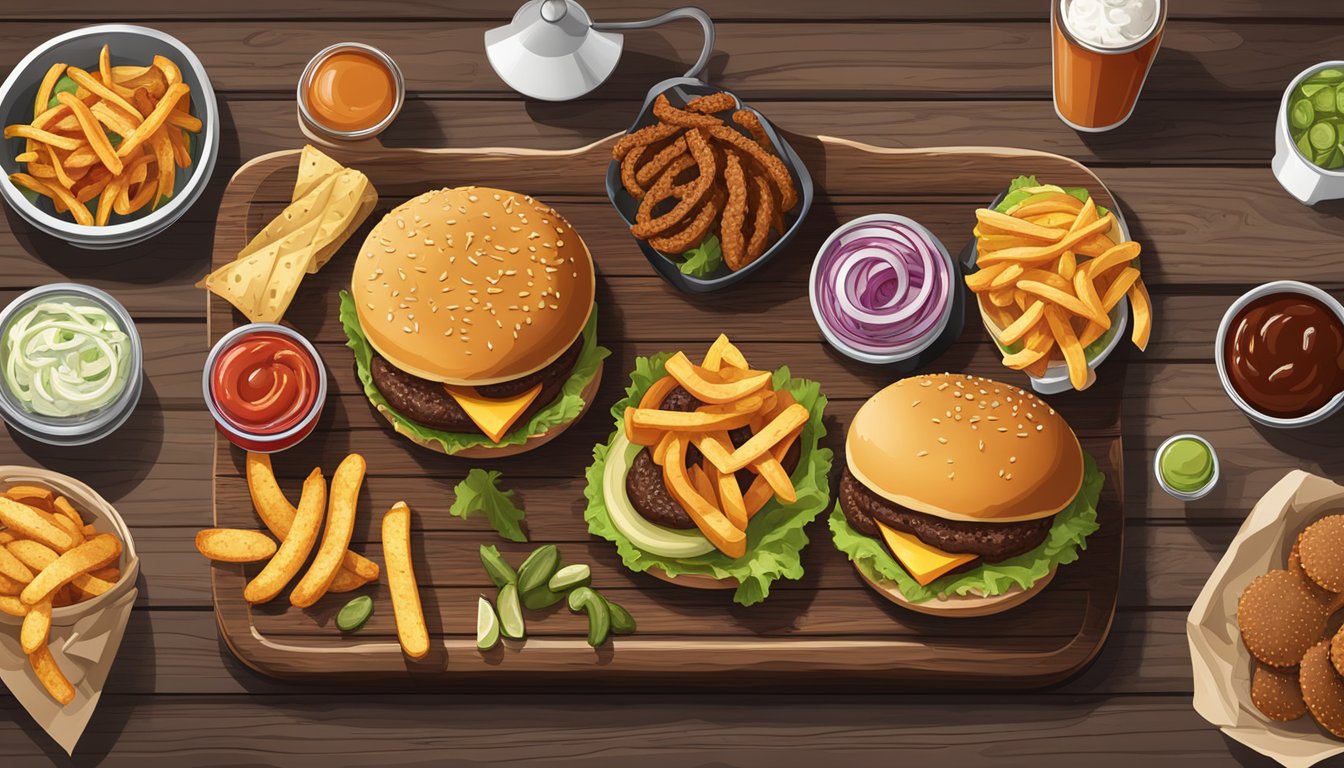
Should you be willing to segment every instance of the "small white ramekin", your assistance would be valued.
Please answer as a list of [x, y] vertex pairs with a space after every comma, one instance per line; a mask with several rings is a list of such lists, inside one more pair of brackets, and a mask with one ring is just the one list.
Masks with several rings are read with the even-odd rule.
[[[1220, 479], [1220, 464], [1217, 452], [1209, 441], [1198, 435], [1190, 433], [1184, 433], [1172, 436], [1163, 442], [1154, 454], [1153, 471], [1159, 485], [1164, 492], [1176, 499], [1187, 502], [1199, 500], [1208, 495], [1217, 485]], [[1187, 492], [1177, 490], [1168, 485], [1162, 473], [1160, 463], [1162, 455], [1170, 445], [1181, 439], [1190, 439], [1198, 441], [1208, 448], [1212, 457], [1213, 471], [1209, 481], [1197, 491]]]

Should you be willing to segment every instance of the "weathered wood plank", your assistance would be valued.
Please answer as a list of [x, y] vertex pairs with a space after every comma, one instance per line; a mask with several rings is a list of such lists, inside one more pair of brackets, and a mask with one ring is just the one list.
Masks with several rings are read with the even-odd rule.
[[[716, 21], [767, 20], [861, 21], [946, 19], [991, 20], [1047, 20], [1049, 11], [1034, 0], [1007, 0], [987, 5], [971, 0], [947, 0], [936, 5], [915, 3], [874, 3], [869, 0], [843, 0], [821, 6], [805, 0], [779, 0], [767, 6], [750, 2], [718, 0], [711, 11]], [[1169, 9], [1169, 17], [1213, 19], [1264, 18], [1317, 20], [1339, 18], [1339, 8], [1302, 0], [1186, 0]], [[305, 16], [366, 22], [368, 5], [357, 0], [300, 0], [281, 6], [257, 0], [250, 0], [210, 9], [212, 18], [237, 22], [264, 19], [282, 20]], [[485, 6], [461, 0], [379, 0], [379, 19], [411, 19], [446, 23], [474, 20], [507, 21], [515, 8], [508, 4]], [[108, 7], [97, 3], [77, 2], [62, 5], [60, 19], [101, 19], [116, 18], [129, 20], [187, 18], [199, 15], [198, 8], [150, 0]], [[652, 17], [667, 10], [666, 4], [644, 0], [590, 0], [583, 4], [596, 21], [613, 21]], [[51, 19], [50, 8], [30, 3], [0, 10], [0, 19]]]
[[[1041, 97], [1050, 94], [1050, 26], [1040, 21], [957, 22], [921, 21], [896, 24], [840, 22], [826, 24], [824, 36], [809, 24], [725, 22], [717, 25], [717, 51], [706, 76], [751, 98], [772, 94], [823, 100], [858, 96], [879, 99], [935, 94], [974, 98]], [[1341, 44], [1344, 32], [1312, 22], [1172, 20], [1167, 26], [1163, 51], [1146, 86], [1147, 98], [1171, 97], [1197, 101], [1277, 96], [1293, 75], [1321, 58], [1317, 52]], [[310, 56], [329, 43], [351, 36], [347, 23], [306, 19], [243, 23], [201, 24], [174, 20], [155, 25], [187, 43], [203, 61], [217, 90], [228, 92], [290, 92]], [[482, 35], [497, 22], [465, 20], [447, 25], [365, 19], [360, 22], [358, 38], [393, 53], [406, 77], [407, 89], [418, 94], [513, 94], [484, 61]], [[683, 73], [700, 47], [701, 32], [687, 24], [628, 37], [625, 65], [595, 93], [600, 98], [638, 98], [654, 82]], [[38, 42], [67, 29], [67, 23], [13, 21], [0, 36], [0, 67], [11, 67]], [[564, 119], [583, 106], [535, 104], [535, 120]]]
[[[1046, 766], [1073, 766], [1082, 754], [1092, 766], [1125, 768], [1139, 762], [1166, 763], [1178, 754], [1183, 766], [1226, 766], [1231, 758], [1246, 766], [1268, 766], [1272, 763], [1227, 740], [1192, 711], [1187, 696], [951, 696], [928, 692], [901, 696], [809, 695], [802, 701], [746, 695], [688, 699], [647, 695], [494, 695], [449, 696], [407, 693], [359, 696], [357, 701], [342, 701], [334, 693], [250, 698], [238, 696], [105, 696], [82, 744], [81, 757], [96, 757], [102, 767], [179, 767], [185, 754], [197, 768], [246, 764], [315, 765], [335, 762], [372, 763], [388, 767], [503, 763], [561, 768], [613, 768], [700, 765], [810, 765], [843, 759], [846, 766], [885, 768], [905, 756], [932, 768], [978, 765], [996, 761]], [[11, 759], [48, 759], [67, 764], [12, 699], [1, 704], [0, 735]]]

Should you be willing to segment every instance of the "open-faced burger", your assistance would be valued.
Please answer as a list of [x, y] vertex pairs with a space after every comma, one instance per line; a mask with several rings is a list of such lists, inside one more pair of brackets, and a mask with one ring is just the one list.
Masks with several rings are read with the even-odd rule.
[[391, 211], [371, 231], [357, 257], [349, 293], [342, 293], [340, 316], [367, 396], [398, 433], [425, 447], [455, 455], [501, 457], [533, 448], [554, 437], [582, 414], [594, 394], [607, 350], [596, 343], [595, 267], [585, 242], [559, 213], [532, 197], [499, 189], [466, 187], [426, 192]]
[[704, 588], [736, 588], [735, 601], [748, 606], [766, 598], [774, 579], [802, 577], [799, 555], [808, 540], [803, 528], [827, 506], [831, 451], [818, 445], [825, 431], [822, 421], [826, 401], [817, 382], [791, 377], [787, 366], [771, 371], [754, 369], [736, 347], [721, 335], [698, 365], [681, 352], [637, 358], [626, 397], [612, 409], [618, 427], [607, 444], [597, 445], [588, 474], [586, 518], [591, 532], [614, 543], [626, 567], [682, 585]]

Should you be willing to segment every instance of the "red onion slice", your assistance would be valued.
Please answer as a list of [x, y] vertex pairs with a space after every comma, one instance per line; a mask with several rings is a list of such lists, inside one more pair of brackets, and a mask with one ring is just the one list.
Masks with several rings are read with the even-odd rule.
[[926, 232], [899, 221], [868, 221], [849, 225], [824, 248], [814, 269], [814, 308], [821, 322], [843, 344], [861, 352], [878, 355], [900, 355], [926, 343], [946, 317], [951, 303], [951, 275], [948, 260]]

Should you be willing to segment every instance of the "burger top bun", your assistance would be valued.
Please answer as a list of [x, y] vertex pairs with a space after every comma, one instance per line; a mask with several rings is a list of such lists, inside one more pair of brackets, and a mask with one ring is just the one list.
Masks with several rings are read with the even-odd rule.
[[908, 509], [952, 520], [1003, 523], [1051, 517], [1069, 504], [1080, 491], [1083, 475], [1082, 450], [1072, 429], [1054, 409], [1031, 393], [993, 380], [960, 374], [936, 374], [906, 378], [879, 391], [860, 408], [849, 429], [846, 446], [848, 467], [856, 478], [875, 493]]
[[365, 335], [377, 352], [402, 371], [427, 379], [461, 385], [483, 385], [512, 380], [540, 370], [564, 353], [586, 325], [594, 302], [595, 278], [592, 257], [578, 233], [554, 209], [524, 194], [482, 187], [463, 187], [427, 192], [392, 210], [374, 227], [358, 253], [350, 291]]

